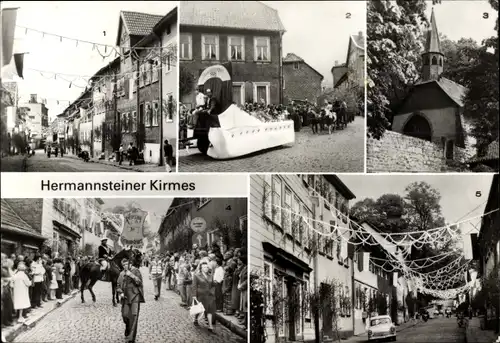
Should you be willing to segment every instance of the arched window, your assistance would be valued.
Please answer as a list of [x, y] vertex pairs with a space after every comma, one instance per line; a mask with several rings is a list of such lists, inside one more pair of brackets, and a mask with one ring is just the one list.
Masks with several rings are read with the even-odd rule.
[[430, 61], [429, 56], [425, 55], [427, 56], [424, 56], [424, 65], [429, 65], [430, 63]]
[[443, 64], [443, 60], [442, 56], [439, 60], [439, 64], [442, 68]]
[[437, 65], [438, 61], [437, 63], [437, 59], [436, 56], [433, 56], [432, 59], [432, 65]]

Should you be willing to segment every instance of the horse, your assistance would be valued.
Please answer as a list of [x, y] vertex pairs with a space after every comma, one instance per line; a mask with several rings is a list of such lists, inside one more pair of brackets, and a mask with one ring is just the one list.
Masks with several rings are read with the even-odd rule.
[[[125, 258], [129, 259], [133, 265], [139, 268], [142, 262], [142, 253], [136, 249], [123, 249], [118, 253], [109, 261], [108, 278], [107, 282], [111, 282], [112, 286], [112, 300], [113, 306], [117, 306], [117, 302], [119, 302], [118, 295], [116, 291], [118, 277], [122, 269], [121, 260]], [[80, 277], [81, 285], [80, 290], [82, 303], [85, 303], [84, 296], [84, 291], [86, 286], [91, 294], [93, 302], [96, 302], [96, 298], [92, 289], [95, 284], [101, 278], [101, 265], [96, 262], [89, 262], [82, 266], [80, 273]]]

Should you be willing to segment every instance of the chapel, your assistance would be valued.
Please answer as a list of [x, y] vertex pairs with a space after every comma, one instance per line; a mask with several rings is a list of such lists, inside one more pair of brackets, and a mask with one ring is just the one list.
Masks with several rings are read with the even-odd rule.
[[425, 140], [438, 144], [443, 148], [443, 153], [446, 160], [458, 160], [463, 161], [469, 157], [473, 152], [471, 137], [467, 135], [467, 125], [463, 116], [463, 98], [467, 89], [459, 84], [442, 76], [445, 61], [445, 57], [442, 51], [434, 11], [432, 10], [430, 25], [426, 33], [426, 39], [422, 59], [422, 67], [419, 81], [415, 84], [403, 101], [393, 117], [392, 130], [399, 133]]

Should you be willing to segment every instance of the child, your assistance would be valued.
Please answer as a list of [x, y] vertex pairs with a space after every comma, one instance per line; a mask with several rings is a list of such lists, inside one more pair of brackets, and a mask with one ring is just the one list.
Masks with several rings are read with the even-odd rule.
[[25, 272], [27, 266], [23, 263], [19, 263], [17, 267], [17, 271], [12, 278], [14, 291], [14, 300], [13, 298], [14, 305], [14, 309], [19, 311], [19, 315], [18, 320], [19, 323], [24, 323], [23, 310], [30, 308], [31, 306], [29, 295], [29, 288], [32, 284]]
[[50, 285], [50, 299], [55, 299], [56, 290], [58, 289], [58, 284], [56, 279], [56, 275], [55, 271], [56, 267], [52, 267], [52, 272], [51, 270], [52, 276], [52, 277]]

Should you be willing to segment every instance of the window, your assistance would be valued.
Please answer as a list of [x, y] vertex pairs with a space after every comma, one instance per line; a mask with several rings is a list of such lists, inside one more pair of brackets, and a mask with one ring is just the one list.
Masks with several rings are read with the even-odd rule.
[[272, 202], [274, 206], [273, 216], [272, 221], [273, 219], [274, 223], [281, 224], [281, 211], [282, 213], [281, 207], [282, 203], [281, 199], [282, 195], [282, 183], [281, 178], [280, 180], [278, 176], [273, 176], [273, 186], [272, 190], [273, 190], [272, 194], [273, 194]]
[[181, 60], [192, 59], [192, 38], [191, 34], [184, 33], [180, 33], [180, 58]]
[[284, 202], [283, 221], [282, 226], [285, 231], [286, 232], [291, 234], [292, 223], [291, 222], [292, 218], [291, 211], [292, 199], [292, 195], [291, 190], [287, 187], [285, 187], [285, 197]]
[[127, 130], [127, 123], [126, 119], [127, 113], [121, 113], [120, 117], [121, 123], [121, 130], [122, 132], [126, 132]]
[[244, 56], [244, 37], [242, 36], [229, 36], [228, 39], [228, 59], [234, 61], [242, 61], [245, 59]]
[[454, 156], [454, 141], [452, 140], [448, 140], [446, 141], [445, 152], [445, 158], [448, 160], [453, 160]]
[[269, 62], [271, 61], [270, 50], [270, 38], [268, 37], [254, 37], [254, 59], [255, 61], [264, 62]]
[[172, 70], [171, 65], [171, 55], [169, 55], [171, 54], [167, 55], [166, 59], [166, 63], [165, 70], [166, 68], [166, 73], [170, 72]]
[[218, 42], [219, 38], [217, 35], [202, 35], [202, 59], [205, 60], [218, 60], [219, 58], [219, 46]]
[[429, 56], [426, 55], [424, 58], [424, 65], [428, 65], [430, 64], [430, 60]]
[[158, 71], [161, 71], [161, 67], [162, 67], [160, 60], [161, 59], [155, 58], [152, 67], [152, 83], [157, 82], [159, 78], [158, 77]]
[[293, 65], [294, 70], [298, 70], [300, 69], [300, 65], [299, 62], [294, 62]]
[[264, 262], [264, 293], [266, 308], [265, 306], [265, 311], [266, 315], [272, 315], [273, 313], [273, 303], [272, 299], [273, 291], [273, 275], [274, 273], [272, 264], [268, 262]]
[[300, 241], [300, 235], [301, 235], [300, 231], [301, 219], [300, 215], [301, 209], [301, 203], [297, 196], [293, 196], [292, 212], [293, 210], [292, 217], [292, 230], [293, 238]]
[[57, 231], [53, 231], [53, 235], [52, 248], [53, 252], [58, 252], [59, 244], [59, 233]]
[[245, 90], [244, 92], [244, 87], [245, 87], [243, 82], [233, 82], [232, 88], [233, 94], [233, 103], [234, 101], [237, 105], [241, 105], [245, 103], [244, 98]]
[[151, 84], [152, 76], [153, 65], [147, 61], [146, 61], [144, 65], [145, 73], [145, 85], [149, 85]]
[[159, 106], [158, 101], [153, 101], [152, 116], [152, 126], [158, 126], [159, 124]]
[[439, 64], [442, 68], [443, 64], [443, 60], [442, 56], [439, 60]]
[[146, 127], [150, 127], [152, 123], [152, 111], [150, 102], [146, 102], [145, 105], [146, 110], [145, 121], [145, 125]]
[[272, 203], [273, 199], [272, 184], [272, 175], [268, 174], [264, 174], [263, 182], [264, 202], [264, 215], [268, 217], [270, 219], [272, 219], [273, 215], [272, 214], [274, 210], [273, 209]]
[[436, 56], [433, 56], [432, 59], [432, 65], [437, 65], [438, 63], [437, 64], [437, 60]]
[[270, 83], [268, 82], [254, 82], [253, 85], [253, 101], [257, 103], [261, 103], [263, 99], [266, 105], [270, 104]]
[[129, 112], [128, 115], [127, 113], [129, 120], [130, 124], [130, 132], [136, 132], [137, 130], [137, 112], [135, 111], [133, 111], [131, 117]]

